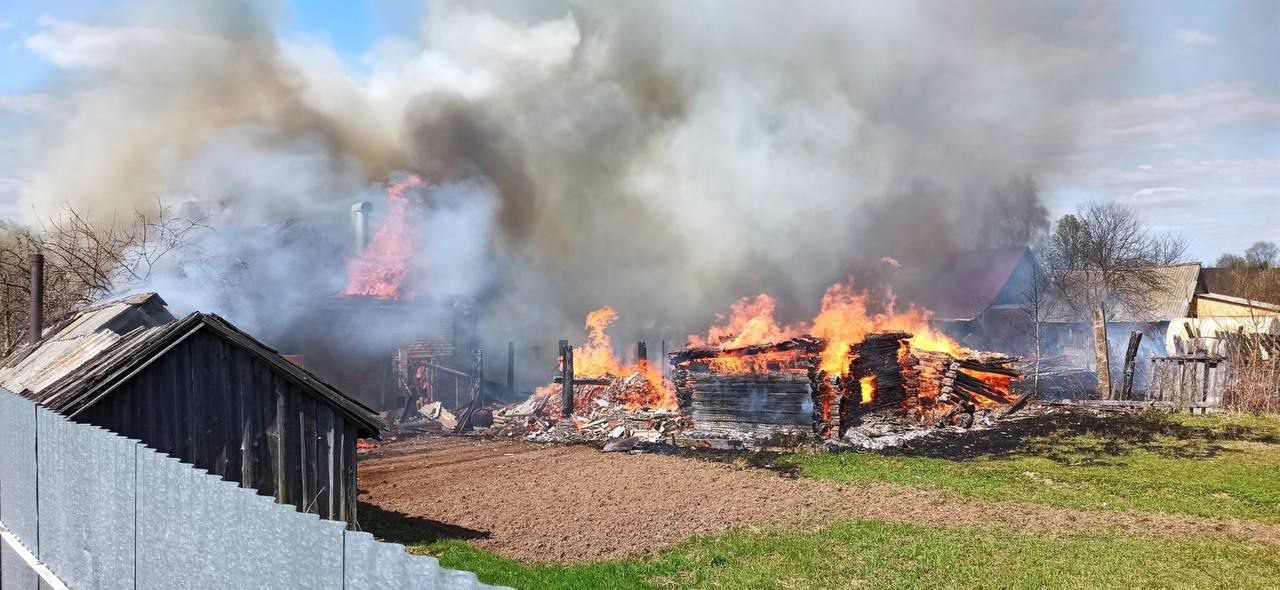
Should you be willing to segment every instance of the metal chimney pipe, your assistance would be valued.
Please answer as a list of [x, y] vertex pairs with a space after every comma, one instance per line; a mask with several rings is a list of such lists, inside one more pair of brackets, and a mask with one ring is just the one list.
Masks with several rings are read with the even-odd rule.
[[30, 304], [28, 333], [31, 343], [36, 344], [42, 340], [42, 336], [44, 324], [44, 292], [45, 288], [44, 273], [44, 255], [38, 252], [32, 254], [30, 258]]
[[357, 254], [363, 254], [371, 238], [369, 231], [369, 215], [372, 211], [373, 207], [371, 203], [367, 201], [362, 201], [352, 205], [351, 210], [351, 214], [355, 232], [355, 243]]

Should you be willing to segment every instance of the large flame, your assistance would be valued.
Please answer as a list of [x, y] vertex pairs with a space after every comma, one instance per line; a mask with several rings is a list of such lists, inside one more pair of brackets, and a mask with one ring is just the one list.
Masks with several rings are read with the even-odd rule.
[[387, 218], [378, 228], [362, 254], [349, 260], [347, 266], [348, 282], [341, 294], [351, 296], [367, 296], [382, 299], [405, 299], [413, 297], [413, 291], [406, 283], [414, 258], [420, 248], [420, 237], [411, 217], [411, 202], [407, 195], [408, 190], [425, 185], [420, 177], [411, 176], [388, 187], [389, 209]]
[[802, 331], [797, 326], [780, 327], [774, 319], [776, 300], [766, 294], [761, 294], [753, 298], [745, 297], [733, 304], [728, 317], [718, 316], [722, 320], [726, 320], [723, 325], [712, 325], [705, 340], [698, 335], [691, 335], [688, 339], [689, 347], [708, 346], [718, 346], [725, 349], [775, 342], [800, 335]]
[[614, 355], [611, 340], [606, 331], [619, 318], [617, 313], [610, 305], [590, 312], [586, 317], [585, 326], [587, 337], [586, 344], [574, 350], [574, 375], [591, 376], [619, 376], [627, 373], [622, 364]]
[[[675, 391], [663, 381], [660, 366], [650, 362], [623, 363], [615, 355], [607, 329], [619, 318], [617, 313], [610, 305], [589, 312], [585, 319], [586, 342], [580, 347], [575, 347], [573, 355], [574, 375], [582, 377], [607, 377], [614, 378], [637, 374], [642, 374], [649, 387], [642, 392], [634, 389], [623, 390], [624, 397], [614, 400], [624, 403], [631, 408], [647, 408], [675, 410], [678, 406]], [[535, 396], [559, 395], [562, 390], [560, 385], [552, 384], [535, 389]]]
[[[961, 347], [951, 339], [929, 325], [930, 311], [912, 306], [903, 312], [894, 311], [895, 301], [892, 292], [887, 292], [888, 303], [882, 311], [874, 312], [869, 309], [869, 294], [850, 283], [833, 284], [823, 296], [819, 313], [810, 324], [798, 324], [781, 327], [774, 317], [775, 300], [764, 294], [751, 298], [744, 298], [734, 304], [725, 324], [711, 327], [706, 340], [696, 335], [689, 337], [690, 346], [709, 345], [727, 348], [774, 342], [807, 333], [826, 340], [827, 344], [822, 354], [820, 368], [830, 374], [839, 375], [848, 372], [850, 346], [862, 341], [870, 332], [903, 331], [913, 334], [912, 347], [921, 350], [958, 354]], [[713, 360], [714, 369], [721, 372], [745, 372], [760, 368], [757, 363], [731, 357], [724, 357]]]

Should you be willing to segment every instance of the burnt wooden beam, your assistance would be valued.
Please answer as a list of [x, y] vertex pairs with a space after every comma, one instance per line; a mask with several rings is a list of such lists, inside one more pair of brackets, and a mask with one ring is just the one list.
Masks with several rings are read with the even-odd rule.
[[508, 341], [508, 347], [506, 381], [506, 388], [509, 399], [514, 399], [515, 393], [515, 376], [514, 378], [515, 368], [514, 353], [515, 347], [513, 341]]
[[573, 347], [569, 345], [567, 340], [562, 341], [561, 357], [562, 361], [562, 406], [561, 411], [562, 417], [567, 418], [572, 416], [574, 399], [573, 392], [574, 384]]
[[826, 344], [826, 340], [810, 337], [799, 337], [775, 343], [762, 344], [736, 348], [724, 349], [717, 347], [700, 347], [674, 351], [668, 355], [671, 364], [678, 365], [693, 360], [741, 356], [750, 356], [778, 352], [798, 351], [812, 353], [820, 353]]
[[1123, 373], [1123, 387], [1121, 395], [1121, 399], [1126, 400], [1132, 399], [1132, 391], [1135, 374], [1135, 362], [1143, 335], [1143, 332], [1135, 330], [1131, 332], [1126, 351]]

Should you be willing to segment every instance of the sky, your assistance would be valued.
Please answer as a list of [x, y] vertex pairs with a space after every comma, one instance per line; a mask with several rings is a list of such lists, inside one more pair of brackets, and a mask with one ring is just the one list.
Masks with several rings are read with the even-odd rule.
[[[1148, 1], [1119, 2], [1122, 42], [1114, 59], [1132, 61], [1122, 78], [1078, 101], [1086, 125], [1078, 145], [1062, 158], [1070, 163], [1039, 182], [1054, 218], [1086, 202], [1116, 200], [1136, 207], [1151, 226], [1183, 235], [1190, 244], [1190, 258], [1210, 263], [1224, 252], [1239, 252], [1259, 240], [1280, 241], [1280, 66], [1280, 5], [1272, 2]], [[23, 169], [30, 168], [40, 138], [15, 139], [29, 120], [56, 108], [61, 66], [40, 49], [40, 34], [59, 23], [112, 22], [117, 3], [85, 0], [10, 1], [0, 5], [0, 216], [20, 216]], [[330, 45], [348, 68], [359, 74], [381, 38], [416, 36], [428, 7], [423, 2], [280, 0], [270, 6], [279, 38], [310, 40]]]

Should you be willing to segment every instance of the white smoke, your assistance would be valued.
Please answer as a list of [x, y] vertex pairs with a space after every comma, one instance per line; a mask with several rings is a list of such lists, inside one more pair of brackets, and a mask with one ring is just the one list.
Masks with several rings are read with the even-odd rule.
[[[927, 261], [933, 253], [976, 246], [991, 232], [991, 195], [1013, 181], [1059, 170], [1074, 138], [1064, 105], [1126, 57], [1108, 6], [1069, 11], [1070, 3], [955, 5], [914, 1], [864, 7], [839, 1], [726, 3], [689, 1], [607, 4], [570, 2], [432, 3], [420, 39], [383, 39], [365, 57], [367, 71], [355, 72], [324, 41], [274, 38], [271, 17], [242, 1], [130, 4], [128, 24], [109, 26], [50, 21], [27, 45], [66, 71], [66, 110], [23, 196], [38, 212], [69, 204], [147, 206], [160, 193], [213, 215], [218, 253], [242, 261], [254, 249], [254, 289], [304, 299], [296, 277], [333, 253], [310, 251], [314, 243], [253, 230], [295, 219], [342, 243], [349, 242], [347, 207], [395, 172], [419, 173], [437, 185], [425, 226], [424, 283], [452, 294], [480, 296], [485, 302], [482, 328], [492, 340], [548, 340], [575, 333], [585, 311], [608, 303], [621, 311], [620, 333], [675, 340], [697, 330], [737, 297], [769, 290], [798, 316], [810, 314], [825, 286], [845, 278], [853, 259], [893, 255]], [[280, 319], [278, 302], [249, 304], [248, 317]], [[199, 293], [189, 298], [202, 306], [237, 297]], [[186, 274], [178, 290], [201, 290]], [[317, 290], [332, 280], [300, 283]]]

